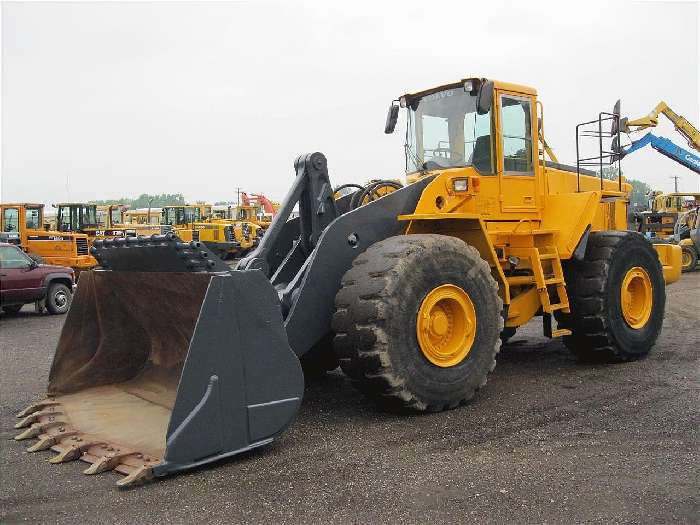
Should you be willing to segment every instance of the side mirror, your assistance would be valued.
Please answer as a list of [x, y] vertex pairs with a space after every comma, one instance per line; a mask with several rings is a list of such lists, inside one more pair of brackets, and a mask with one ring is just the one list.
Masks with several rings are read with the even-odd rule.
[[624, 129], [622, 125], [620, 117], [621, 113], [621, 101], [619, 98], [614, 105], [613, 110], [613, 114], [614, 116], [612, 120], [611, 127], [611, 136], [615, 136], [619, 133], [621, 129]]
[[392, 101], [392, 102], [388, 111], [385, 126], [385, 134], [390, 134], [394, 132], [395, 128], [398, 118], [400, 106], [398, 101]]
[[491, 110], [493, 99], [493, 81], [486, 81], [481, 83], [477, 97], [477, 114], [482, 115], [487, 114]]

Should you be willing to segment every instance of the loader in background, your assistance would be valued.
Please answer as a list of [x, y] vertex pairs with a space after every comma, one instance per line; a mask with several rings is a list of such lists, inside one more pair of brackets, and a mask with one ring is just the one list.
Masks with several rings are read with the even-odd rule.
[[681, 247], [682, 251], [682, 272], [690, 272], [696, 270], [700, 257], [700, 208], [695, 208], [680, 215], [675, 227], [673, 241]]
[[674, 228], [681, 214], [700, 206], [700, 193], [684, 193], [680, 192], [666, 193], [655, 191], [648, 195], [649, 210], [638, 213], [639, 220], [638, 231], [644, 235], [659, 240], [671, 240], [674, 234]]
[[259, 226], [246, 221], [219, 219], [214, 217], [212, 205], [177, 205], [163, 207], [162, 214], [162, 224], [165, 225], [164, 230], [170, 230], [177, 234], [180, 239], [189, 242], [202, 242], [220, 258], [225, 259], [240, 257], [257, 245]]
[[454, 408], [471, 400], [495, 366], [502, 335], [541, 315], [545, 336], [563, 338], [565, 346], [582, 359], [630, 361], [647, 356], [660, 334], [664, 314], [666, 285], [680, 276], [680, 247], [667, 244], [654, 246], [638, 233], [625, 231], [630, 184], [585, 171], [589, 163], [616, 162], [616, 156], [602, 146], [619, 128], [619, 114], [602, 112], [597, 119], [577, 126], [577, 140], [592, 136], [601, 145], [597, 155], [579, 156], [575, 168], [546, 160], [538, 137], [544, 137], [542, 108], [534, 88], [475, 77], [403, 96], [390, 106], [385, 132], [393, 132], [401, 107], [408, 118], [406, 168], [411, 184], [352, 209], [350, 194], [335, 200], [325, 157], [320, 152], [301, 156], [295, 162], [296, 178], [273, 222], [257, 248], [231, 271], [201, 243], [183, 243], [172, 232], [163, 236], [96, 241], [92, 251], [104, 269], [85, 274], [62, 332], [51, 369], [47, 399], [23, 410], [18, 439], [39, 438], [29, 451], [55, 449], [54, 463], [76, 459], [91, 463], [86, 474], [114, 470], [126, 474], [121, 486], [177, 472], [269, 444], [291, 424], [300, 405], [304, 386], [302, 367], [329, 368], [339, 365], [356, 387], [379, 404], [395, 411], [434, 412]]
[[62, 232], [82, 233], [86, 235], [91, 246], [95, 239], [113, 238], [117, 237], [122, 238], [136, 235], [136, 230], [128, 228], [121, 224], [113, 223], [114, 218], [121, 217], [122, 205], [98, 206], [94, 204], [75, 202], [65, 202], [52, 205], [56, 210], [56, 219], [57, 229]]
[[94, 257], [89, 254], [89, 244], [87, 235], [73, 232], [57, 231], [45, 226], [44, 205], [35, 203], [2, 203], [0, 207], [0, 241], [19, 245], [23, 251], [49, 264], [70, 267], [77, 271], [85, 270], [96, 266], [97, 262]]

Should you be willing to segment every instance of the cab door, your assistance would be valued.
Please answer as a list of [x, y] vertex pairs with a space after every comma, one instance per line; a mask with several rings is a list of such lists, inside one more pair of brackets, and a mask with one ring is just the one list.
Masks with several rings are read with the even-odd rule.
[[501, 212], [536, 212], [538, 205], [536, 166], [537, 143], [534, 133], [536, 129], [534, 112], [535, 104], [534, 97], [516, 93], [499, 91], [497, 95], [499, 140], [498, 157], [498, 168], [500, 183]]

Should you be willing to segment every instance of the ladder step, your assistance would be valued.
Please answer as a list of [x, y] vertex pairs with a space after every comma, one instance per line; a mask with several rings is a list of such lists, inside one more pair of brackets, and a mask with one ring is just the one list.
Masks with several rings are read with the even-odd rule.
[[557, 254], [553, 253], [544, 253], [546, 254], [539, 254], [540, 260], [552, 260], [557, 258]]
[[518, 285], [526, 285], [531, 284], [535, 282], [535, 277], [531, 275], [527, 275], [523, 276], [514, 276], [506, 277], [507, 282], [511, 285], [517, 286]]
[[571, 330], [567, 329], [555, 329], [557, 330], [553, 330], [551, 336], [552, 338], [564, 336], [573, 335], [572, 334]]
[[550, 307], [550, 311], [564, 310], [565, 309], [569, 308], [569, 304], [565, 303], [560, 303], [558, 304], [551, 304]]
[[545, 285], [556, 284], [564, 283], [564, 281], [562, 278], [558, 278], [557, 277], [553, 278], [547, 279], [544, 281]]

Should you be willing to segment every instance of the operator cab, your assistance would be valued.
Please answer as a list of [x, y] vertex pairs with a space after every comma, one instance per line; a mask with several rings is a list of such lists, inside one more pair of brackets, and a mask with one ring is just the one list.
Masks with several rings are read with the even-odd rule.
[[[401, 97], [397, 104], [392, 104], [385, 132], [392, 133], [399, 107], [407, 107], [406, 160], [406, 173], [473, 166], [481, 175], [496, 175], [498, 168], [495, 152], [496, 148], [494, 140], [496, 125], [492, 110], [494, 82], [483, 79], [468, 79], [456, 83]], [[503, 170], [508, 173], [533, 174], [532, 102], [529, 96], [502, 95], [500, 102], [503, 143]]]
[[189, 224], [200, 221], [202, 219], [200, 207], [194, 206], [188, 206], [164, 206], [162, 210], [162, 216], [163, 224], [168, 225], [180, 225]]
[[62, 203], [54, 205], [57, 210], [57, 229], [62, 232], [84, 232], [89, 229], [97, 229], [99, 225], [97, 219], [97, 208], [95, 204], [73, 203]]

